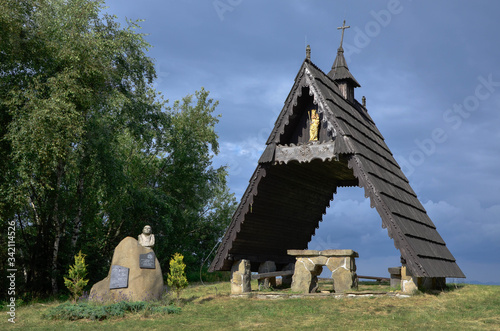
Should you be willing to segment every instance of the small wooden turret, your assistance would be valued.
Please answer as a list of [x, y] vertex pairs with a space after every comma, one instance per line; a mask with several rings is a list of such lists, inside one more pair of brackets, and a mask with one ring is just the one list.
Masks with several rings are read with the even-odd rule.
[[354, 104], [354, 88], [361, 86], [352, 75], [349, 71], [346, 61], [343, 54], [344, 52], [342, 45], [343, 41], [344, 30], [351, 26], [345, 26], [345, 19], [343, 25], [337, 29], [342, 29], [342, 34], [340, 46], [337, 51], [337, 55], [328, 76], [334, 80], [337, 84], [344, 98], [350, 102]]

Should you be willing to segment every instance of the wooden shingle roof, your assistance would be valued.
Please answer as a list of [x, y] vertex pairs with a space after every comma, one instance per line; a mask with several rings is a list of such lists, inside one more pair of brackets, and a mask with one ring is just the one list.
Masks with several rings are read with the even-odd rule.
[[[306, 249], [338, 186], [361, 186], [381, 217], [383, 226], [406, 262], [408, 268], [415, 277], [465, 277], [409, 183], [385, 142], [383, 137], [364, 107], [355, 100], [352, 104], [343, 97], [335, 80], [325, 74], [307, 58], [303, 63], [272, 131], [253, 175], [214, 258], [209, 270], [230, 270], [234, 260], [247, 259], [251, 261], [252, 270], [256, 271], [260, 262], [271, 260], [282, 265], [295, 261], [287, 253], [287, 249]], [[317, 109], [321, 122], [318, 142], [309, 142], [308, 113], [312, 109]]]

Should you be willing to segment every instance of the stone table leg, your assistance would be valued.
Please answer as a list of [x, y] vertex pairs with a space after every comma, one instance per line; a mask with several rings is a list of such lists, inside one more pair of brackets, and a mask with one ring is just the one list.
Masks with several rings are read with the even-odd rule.
[[356, 274], [356, 268], [354, 260], [354, 257], [329, 257], [326, 265], [332, 273], [332, 277], [334, 285], [334, 289], [335, 293], [342, 293], [357, 287]]
[[322, 265], [317, 265], [308, 258], [297, 258], [296, 262], [293, 276], [291, 289], [295, 292], [307, 293], [311, 293], [315, 291], [318, 287], [317, 280], [317, 276], [321, 274], [322, 269]]

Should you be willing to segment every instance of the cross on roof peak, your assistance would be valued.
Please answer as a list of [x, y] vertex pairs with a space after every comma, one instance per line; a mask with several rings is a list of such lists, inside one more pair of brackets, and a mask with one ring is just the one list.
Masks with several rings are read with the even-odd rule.
[[345, 24], [346, 22], [345, 19], [343, 22], [343, 26], [342, 27], [338, 27], [337, 29], [341, 29], [342, 31], [340, 46], [339, 48], [342, 49], [343, 40], [344, 34], [345, 29], [350, 28], [350, 26], [346, 26]]

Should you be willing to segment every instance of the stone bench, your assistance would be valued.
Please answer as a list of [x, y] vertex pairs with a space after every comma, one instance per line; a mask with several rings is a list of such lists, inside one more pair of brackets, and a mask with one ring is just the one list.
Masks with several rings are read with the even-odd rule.
[[442, 277], [414, 277], [407, 268], [404, 264], [402, 267], [387, 268], [391, 277], [390, 286], [394, 288], [400, 288], [403, 293], [411, 294], [418, 290], [441, 290], [446, 288], [446, 278]]
[[401, 289], [401, 267], [390, 267], [392, 268], [388, 268], [388, 269], [390, 276], [390, 287], [393, 288], [397, 288]]
[[276, 277], [282, 277], [282, 284], [289, 285], [292, 283], [292, 278], [294, 266], [293, 264], [288, 264], [280, 271], [276, 271], [276, 264], [272, 261], [268, 261], [264, 262], [259, 265], [258, 273], [253, 275], [251, 273], [251, 268], [250, 261], [245, 259], [234, 261], [231, 271], [231, 294], [239, 294], [251, 292], [251, 279], [258, 280], [259, 290], [271, 287], [276, 287]]
[[296, 256], [296, 260], [292, 284], [292, 291], [304, 293], [315, 293], [318, 287], [318, 277], [321, 273], [324, 265], [332, 272], [333, 285], [335, 293], [342, 293], [352, 289], [357, 288], [357, 282], [355, 258], [359, 257], [358, 253], [352, 250], [325, 250], [321, 251], [315, 250], [287, 250], [288, 255]]

